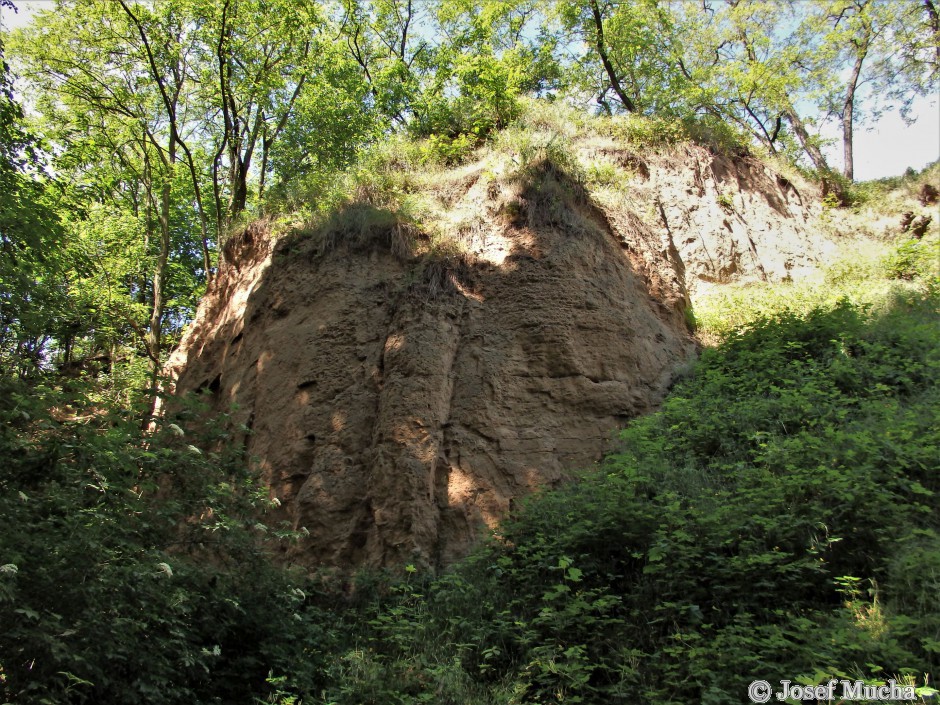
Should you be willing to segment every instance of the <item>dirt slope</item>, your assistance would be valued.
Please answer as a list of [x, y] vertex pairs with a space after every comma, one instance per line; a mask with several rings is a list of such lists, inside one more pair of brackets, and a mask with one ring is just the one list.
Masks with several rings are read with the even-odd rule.
[[[521, 170], [503, 171], [495, 164], [476, 164], [439, 177], [431, 187], [440, 207], [436, 236], [361, 202], [315, 233], [285, 237], [274, 244], [262, 226], [253, 226], [228, 243], [218, 275], [169, 367], [179, 393], [203, 389], [218, 411], [237, 403], [235, 419], [252, 430], [240, 441], [281, 504], [283, 516], [309, 533], [292, 558], [308, 564], [339, 567], [447, 564], [463, 554], [486, 526], [494, 527], [521, 496], [564, 479], [566, 471], [599, 460], [617, 427], [656, 406], [679, 368], [695, 353], [686, 323], [690, 292], [697, 283], [745, 276], [780, 277], [812, 260], [811, 252], [791, 252], [806, 235], [809, 210], [794, 188], [753, 160], [718, 158], [691, 147], [684, 162], [643, 160], [631, 199], [591, 196], [581, 180], [546, 159], [537, 159]], [[601, 157], [637, 163], [637, 157], [601, 144]], [[732, 213], [715, 196], [730, 190]]]

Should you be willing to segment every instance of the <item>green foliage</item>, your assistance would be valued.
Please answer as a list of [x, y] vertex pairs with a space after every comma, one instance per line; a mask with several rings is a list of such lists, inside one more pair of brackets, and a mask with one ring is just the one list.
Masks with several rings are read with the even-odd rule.
[[472, 141], [476, 146], [515, 120], [523, 110], [519, 99], [526, 93], [544, 90], [558, 78], [558, 67], [552, 53], [557, 39], [536, 24], [540, 19], [538, 3], [531, 0], [444, 0], [434, 5], [436, 20], [440, 26], [442, 38], [435, 57], [434, 77], [423, 94], [423, 105], [416, 112], [414, 121], [409, 127], [414, 135], [440, 139]]
[[498, 151], [508, 154], [512, 162], [513, 170], [519, 178], [527, 179], [540, 174], [546, 165], [569, 175], [576, 181], [582, 181], [582, 167], [569, 142], [564, 136], [533, 133], [524, 129], [510, 129], [501, 133], [495, 146]]
[[0, 511], [6, 519], [0, 538], [0, 607], [4, 625], [0, 648], [0, 692], [5, 702], [108, 703], [130, 702], [177, 703], [243, 702], [269, 692], [268, 672], [291, 673], [290, 688], [311, 691], [319, 680], [320, 655], [330, 641], [330, 623], [303, 593], [297, 580], [271, 566], [260, 542], [266, 531], [257, 521], [267, 495], [247, 474], [238, 452], [213, 423], [190, 423], [190, 431], [164, 421], [153, 433], [143, 434], [133, 414], [109, 412], [91, 403], [83, 391], [65, 392], [46, 385], [30, 387], [4, 379], [0, 396]]
[[717, 196], [717, 201], [720, 208], [724, 211], [729, 214], [734, 212], [734, 206], [733, 197], [730, 193], [724, 192], [720, 192]]
[[886, 254], [884, 245], [863, 247], [859, 241], [853, 243], [851, 254], [836, 258], [825, 267], [820, 277], [809, 277], [796, 281], [773, 283], [765, 282], [727, 285], [698, 299], [695, 309], [695, 316], [700, 334], [708, 340], [719, 340], [735, 329], [784, 310], [804, 315], [815, 308], [831, 306], [844, 298], [859, 306], [879, 308], [896, 296], [911, 290], [926, 292], [932, 289], [938, 260], [935, 240], [911, 244], [901, 243]]
[[89, 407], [83, 394], [5, 382], [2, 406], [0, 509], [12, 521], [0, 537], [0, 604], [6, 616], [0, 652], [6, 699], [64, 702], [247, 702], [250, 696], [272, 703], [634, 703], [737, 702], [753, 678], [825, 681], [830, 677], [917, 678], [937, 671], [940, 619], [935, 596], [940, 567], [937, 461], [940, 448], [940, 365], [937, 297], [911, 293], [873, 315], [850, 304], [758, 320], [709, 351], [657, 413], [635, 422], [623, 433], [622, 448], [578, 482], [535, 497], [500, 529], [500, 536], [436, 580], [409, 569], [400, 581], [381, 576], [357, 582], [352, 601], [326, 604], [330, 596], [271, 565], [257, 541], [268, 533], [255, 520], [264, 499], [239, 462], [240, 452], [210, 423], [197, 430], [198, 409], [182, 413], [181, 427], [167, 422], [143, 436], [133, 418]]
[[877, 208], [879, 212], [900, 215], [903, 211], [911, 209], [913, 203], [917, 201], [924, 187], [929, 184], [936, 188], [940, 182], [940, 161], [934, 161], [919, 172], [909, 169], [904, 175], [877, 179], [854, 184], [850, 190], [852, 206], [858, 210], [868, 205]]
[[433, 133], [427, 140], [424, 146], [427, 161], [433, 163], [442, 163], [446, 165], [455, 165], [461, 163], [471, 154], [478, 144], [478, 140], [467, 133], [460, 133], [453, 137]]
[[[812, 153], [819, 136], [800, 133], [796, 103], [839, 113], [846, 67], [876, 23], [867, 78], [899, 77], [881, 96], [901, 103], [936, 86], [936, 68], [921, 4], [856, 2], [830, 14], [831, 3], [594, 3], [475, 0], [344, 0], [334, 8], [293, 0], [184, 0], [142, 3], [61, 2], [14, 42], [54, 167], [44, 168], [39, 141], [28, 134], [0, 53], [0, 562], [0, 694], [5, 702], [305, 703], [723, 703], [740, 701], [752, 678], [921, 677], [940, 666], [940, 551], [936, 238], [903, 242], [886, 258], [855, 257], [829, 266], [822, 295], [809, 284], [731, 288], [694, 312], [703, 332], [723, 341], [678, 385], [660, 412], [634, 423], [599, 471], [534, 499], [499, 530], [502, 534], [443, 576], [375, 577], [342, 596], [271, 562], [281, 532], [259, 523], [268, 503], [222, 423], [200, 423], [196, 407], [143, 433], [138, 399], [198, 301], [219, 242], [244, 210], [302, 210], [324, 250], [385, 242], [402, 258], [414, 258], [419, 235], [426, 249], [414, 272], [433, 297], [457, 277], [464, 261], [457, 245], [435, 239], [431, 223], [451, 184], [431, 208], [420, 193], [436, 175], [487, 145], [506, 185], [503, 216], [578, 230], [570, 202], [585, 203], [585, 185], [614, 188], [628, 176], [608, 161], [581, 162], [576, 139], [612, 137], [636, 148], [663, 150], [689, 139], [721, 153], [743, 154], [754, 139], [776, 154]], [[916, 187], [911, 179], [855, 188], [831, 179], [855, 207]]]
[[13, 95], [12, 78], [5, 58], [3, 41], [0, 37], [0, 375], [31, 376], [40, 370], [51, 337], [62, 334], [60, 321], [69, 308], [63, 276], [69, 265], [69, 258], [60, 248], [63, 234], [61, 224], [53, 207], [53, 189], [39, 173], [38, 141], [24, 129], [22, 110]]
[[687, 136], [683, 123], [679, 120], [655, 116], [649, 117], [634, 115], [630, 115], [611, 121], [612, 130], [616, 136], [637, 147], [661, 148], [673, 146], [686, 140]]
[[935, 240], [931, 241], [905, 240], [898, 245], [884, 260], [884, 266], [890, 277], [897, 279], [911, 280], [925, 278], [931, 275], [938, 277], [938, 262], [940, 262], [940, 241]]
[[622, 449], [573, 485], [539, 495], [501, 528], [499, 537], [433, 583], [421, 583], [415, 575], [369, 603], [361, 629], [362, 647], [337, 659], [340, 677], [331, 702], [722, 703], [741, 701], [754, 678], [819, 683], [831, 678], [904, 679], [912, 682], [937, 671], [940, 613], [935, 598], [939, 543], [937, 459], [940, 455], [940, 362], [938, 298], [911, 295], [874, 316], [846, 302], [802, 315], [783, 314], [759, 321], [705, 354], [692, 374], [670, 395], [661, 411], [633, 423], [623, 434]]

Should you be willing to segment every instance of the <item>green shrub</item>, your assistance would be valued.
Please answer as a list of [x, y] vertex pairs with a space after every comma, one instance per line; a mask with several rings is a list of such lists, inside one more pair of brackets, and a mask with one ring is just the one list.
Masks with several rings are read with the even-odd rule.
[[31, 387], [0, 380], [0, 514], [5, 518], [0, 537], [0, 612], [4, 629], [0, 638], [0, 695], [4, 702], [99, 703], [185, 703], [246, 702], [269, 693], [268, 672], [291, 673], [291, 687], [310, 692], [318, 685], [321, 651], [329, 648], [332, 621], [299, 590], [301, 583], [271, 564], [260, 540], [267, 534], [256, 518], [267, 497], [242, 467], [240, 453], [215, 423], [185, 432], [178, 426], [162, 422], [153, 434], [142, 434], [136, 417], [89, 404], [84, 392], [65, 393], [48, 386]]
[[884, 268], [890, 277], [896, 279], [910, 280], [927, 277], [932, 274], [936, 275], [938, 266], [940, 262], [940, 244], [936, 241], [906, 240], [897, 246], [884, 260]]
[[500, 529], [500, 536], [442, 578], [419, 587], [413, 578], [370, 618], [372, 658], [386, 665], [380, 676], [398, 685], [394, 702], [461, 702], [435, 699], [444, 677], [476, 703], [483, 688], [488, 702], [537, 703], [742, 703], [752, 679], [821, 683], [833, 678], [918, 681], [940, 668], [940, 607], [935, 598], [940, 560], [940, 467], [940, 318], [937, 298], [912, 295], [873, 315], [850, 304], [763, 319], [705, 354], [691, 376], [674, 390], [660, 412], [634, 422], [623, 434], [623, 448], [578, 482], [535, 497]]
[[665, 117], [632, 114], [611, 119], [611, 128], [614, 136], [627, 142], [636, 147], [661, 148], [676, 145], [689, 140], [689, 135], [683, 122], [677, 119]]
[[479, 144], [479, 139], [465, 133], [461, 133], [453, 137], [437, 134], [432, 134], [422, 146], [426, 156], [425, 161], [431, 164], [442, 164], [450, 166], [456, 165], [464, 161], [475, 149]]
[[603, 159], [595, 159], [588, 164], [585, 170], [585, 180], [588, 185], [593, 188], [606, 188], [622, 186], [631, 178], [631, 174], [610, 161]]

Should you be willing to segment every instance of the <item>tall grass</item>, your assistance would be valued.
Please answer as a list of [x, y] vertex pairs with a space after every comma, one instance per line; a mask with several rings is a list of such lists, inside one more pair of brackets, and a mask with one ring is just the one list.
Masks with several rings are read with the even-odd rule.
[[896, 296], [914, 292], [926, 293], [940, 286], [940, 238], [934, 237], [916, 243], [905, 236], [886, 242], [859, 239], [851, 241], [852, 254], [844, 254], [819, 272], [817, 276], [797, 281], [770, 283], [729, 284], [712, 290], [694, 302], [694, 315], [698, 334], [705, 343], [714, 343], [725, 338], [733, 331], [760, 319], [784, 311], [803, 315], [816, 308], [830, 306], [842, 299], [865, 309], [875, 309], [889, 304]]

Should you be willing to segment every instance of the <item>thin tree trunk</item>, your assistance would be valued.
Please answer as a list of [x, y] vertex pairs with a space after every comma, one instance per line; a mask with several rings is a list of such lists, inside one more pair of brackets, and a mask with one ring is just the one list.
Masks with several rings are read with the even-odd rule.
[[856, 90], [861, 70], [867, 51], [867, 42], [862, 46], [854, 64], [848, 83], [842, 114], [844, 161], [844, 176], [852, 182], [854, 179], [854, 159], [853, 146], [854, 114], [854, 102]]
[[176, 143], [182, 148], [186, 156], [192, 180], [201, 226], [203, 258], [207, 281], [211, 281], [212, 276], [210, 255], [208, 248], [208, 230], [201, 192], [192, 154], [179, 134], [177, 108], [179, 95], [182, 88], [181, 71], [173, 71], [177, 78], [175, 93], [171, 96], [162, 73], [157, 65], [149, 39], [139, 18], [133, 13], [124, 0], [120, 0], [122, 7], [137, 29], [147, 54], [152, 76], [160, 91], [170, 124], [170, 154], [169, 161], [171, 165], [176, 161]]
[[150, 399], [150, 416], [154, 413], [158, 404], [159, 388], [159, 376], [161, 368], [162, 328], [162, 318], [164, 314], [165, 304], [164, 286], [170, 246], [168, 224], [170, 197], [168, 185], [163, 188], [160, 219], [160, 227], [161, 245], [154, 271], [153, 280], [153, 303], [147, 342], [148, 352], [151, 358], [151, 376], [149, 393]]
[[624, 91], [620, 83], [619, 78], [607, 52], [604, 35], [603, 20], [597, 0], [592, 0], [591, 6], [595, 27], [595, 46], [611, 85], [618, 97], [629, 112], [636, 112], [636, 105]]
[[237, 218], [239, 214], [245, 210], [247, 203], [247, 168], [237, 150], [230, 150], [231, 167], [230, 168], [230, 181], [231, 195], [227, 218], [232, 222]]
[[227, 135], [225, 135], [220, 145], [213, 158], [212, 167], [213, 194], [216, 219], [216, 242], [218, 251], [221, 253], [222, 243], [223, 236], [226, 230], [226, 212], [222, 204], [222, 188], [220, 172], [222, 155], [227, 143]]
[[[168, 152], [168, 173], [161, 190], [161, 208], [159, 216], [160, 236], [160, 250], [154, 272], [153, 285], [153, 304], [150, 323], [148, 345], [152, 364], [151, 387], [151, 414], [155, 411], [158, 403], [159, 377], [161, 366], [162, 340], [162, 320], [165, 310], [165, 296], [164, 287], [171, 243], [170, 234], [170, 223], [172, 188], [172, 173], [176, 158], [176, 148], [175, 135], [171, 135]], [[171, 125], [171, 133], [175, 131]]]
[[936, 48], [936, 59], [937, 65], [934, 70], [940, 69], [940, 14], [933, 0], [924, 0], [924, 6], [928, 16], [929, 25], [932, 30]]
[[784, 114], [790, 123], [804, 151], [810, 159], [817, 170], [822, 174], [830, 173], [831, 171], [824, 156], [807, 131], [804, 124], [794, 109], [791, 106]]
[[837, 179], [833, 178], [834, 175], [821, 151], [813, 141], [806, 128], [796, 111], [791, 105], [783, 114], [787, 119], [798, 138], [804, 150], [814, 165], [820, 177], [824, 196], [831, 194], [837, 198], [840, 205], [845, 205], [847, 201], [847, 196], [843, 187]]
[[843, 175], [850, 181], [854, 181], [853, 124], [854, 100], [847, 100], [844, 108], [842, 121], [843, 135], [843, 141], [844, 163]]
[[[261, 138], [262, 152], [258, 198], [259, 203], [261, 202], [264, 194], [267, 167], [270, 151], [273, 145], [286, 125], [291, 113], [296, 100], [302, 89], [307, 79], [306, 73], [300, 77], [294, 90], [287, 108], [283, 114], [272, 134], [268, 137], [267, 130], [263, 130]], [[306, 58], [310, 48], [310, 42], [305, 43], [304, 57]]]
[[193, 158], [191, 152], [185, 144], [181, 142], [181, 146], [183, 147], [192, 180], [198, 213], [200, 218], [202, 254], [207, 283], [211, 282], [213, 277], [211, 267], [211, 259], [208, 244], [208, 225], [203, 202], [201, 189]]

